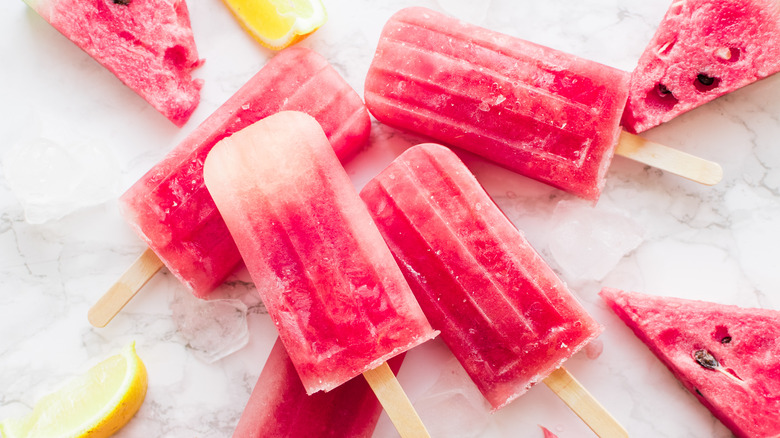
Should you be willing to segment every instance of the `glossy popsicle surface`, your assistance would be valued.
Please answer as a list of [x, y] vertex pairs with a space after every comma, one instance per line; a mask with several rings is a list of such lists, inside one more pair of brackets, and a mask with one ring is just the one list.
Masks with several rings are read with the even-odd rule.
[[435, 336], [368, 212], [315, 119], [301, 112], [281, 112], [260, 121], [218, 143], [210, 153], [204, 165], [205, 182], [237, 244], [251, 276], [308, 393], [335, 388], [346, 381]]
[[595, 62], [470, 24], [424, 8], [416, 7], [400, 10], [385, 25], [365, 83], [365, 99], [370, 112], [381, 122], [431, 137], [448, 146], [455, 146], [477, 154], [517, 172], [589, 199], [598, 199], [620, 132], [619, 121], [627, 98], [629, 74]]
[[366, 108], [359, 96], [323, 57], [309, 49], [294, 47], [280, 52], [167, 156], [129, 189], [120, 199], [123, 215], [142, 238], [171, 271], [199, 297], [205, 296], [231, 274], [242, 259], [203, 182], [203, 162], [211, 149], [218, 141], [263, 118], [283, 110], [296, 110], [306, 112], [318, 120], [340, 159], [347, 160], [367, 142], [370, 122]]
[[380, 174], [365, 186], [361, 194], [426, 315], [495, 410], [500, 408], [546, 377], [599, 333], [600, 328], [542, 259], [494, 203], [468, 169], [452, 151], [440, 145], [426, 144], [408, 149]]

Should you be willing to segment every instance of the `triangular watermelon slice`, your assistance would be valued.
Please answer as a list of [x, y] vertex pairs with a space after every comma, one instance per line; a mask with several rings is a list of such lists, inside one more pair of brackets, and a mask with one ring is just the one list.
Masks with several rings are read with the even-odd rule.
[[599, 293], [610, 307], [672, 372], [681, 383], [725, 425], [738, 437], [780, 437], [780, 311], [740, 307], [707, 302], [654, 296], [605, 288]]
[[183, 126], [199, 103], [202, 81], [191, 78], [191, 71], [202, 63], [198, 56], [191, 28], [188, 9], [184, 0], [26, 0], [24, 1], [55, 28], [116, 75], [119, 79], [154, 106], [160, 112], [178, 126]]
[[625, 129], [631, 132], [638, 133], [658, 125], [707, 102], [774, 73], [780, 70], [780, 4], [775, 0], [674, 0], [651, 41], [642, 55], [632, 75], [629, 96], [622, 122]]

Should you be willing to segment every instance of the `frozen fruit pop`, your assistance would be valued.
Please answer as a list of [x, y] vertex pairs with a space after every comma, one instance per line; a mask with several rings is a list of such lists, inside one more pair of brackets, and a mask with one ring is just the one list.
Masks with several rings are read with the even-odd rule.
[[[311, 395], [307, 394], [288, 355], [278, 338], [266, 362], [235, 430], [232, 438], [295, 437], [371, 438], [382, 410], [381, 406], [367, 383], [364, 379], [353, 379], [335, 389], [328, 392], [319, 392]], [[389, 363], [395, 373], [400, 367], [404, 354], [392, 358]]]
[[362, 189], [361, 195], [426, 315], [494, 409], [499, 409], [527, 391], [534, 384], [547, 378], [569, 358], [600, 333], [601, 328], [495, 204], [468, 169], [452, 151], [441, 145], [423, 144], [408, 149]]
[[652, 39], [641, 56], [632, 75], [628, 100], [622, 120], [623, 125], [629, 132], [642, 132], [723, 95], [780, 71], [780, 3], [774, 0], [676, 0], [671, 5]]
[[375, 367], [387, 368], [385, 361], [435, 336], [385, 243], [318, 123], [312, 117], [300, 112], [286, 111], [268, 117], [220, 141], [209, 154], [204, 164], [205, 183], [225, 221], [284, 345], [308, 394], [333, 389], [359, 374], [368, 372], [369, 384]]
[[299, 110], [314, 116], [321, 125], [340, 159], [348, 160], [367, 142], [370, 128], [368, 113], [360, 97], [322, 56], [309, 49], [294, 47], [279, 52], [251, 79], [160, 162], [149, 171], [122, 196], [120, 202], [123, 215], [150, 248], [127, 274], [137, 274], [135, 267], [147, 268], [145, 275], [126, 275], [130, 280], [120, 280], [115, 287], [127, 298], [114, 305], [113, 301], [103, 300], [91, 312], [90, 321], [99, 326], [105, 325], [124, 304], [163, 264], [198, 297], [205, 297], [240, 265], [240, 255], [203, 182], [202, 163], [211, 148], [220, 140], [260, 119], [282, 110]]
[[[604, 184], [604, 178], [621, 135], [619, 124], [628, 93], [629, 73], [536, 44], [466, 23], [424, 8], [415, 7], [400, 10], [385, 25], [365, 83], [365, 99], [370, 112], [381, 122], [428, 136], [447, 145], [462, 148], [517, 172], [591, 200], [597, 199]], [[679, 174], [673, 167], [665, 169]]]

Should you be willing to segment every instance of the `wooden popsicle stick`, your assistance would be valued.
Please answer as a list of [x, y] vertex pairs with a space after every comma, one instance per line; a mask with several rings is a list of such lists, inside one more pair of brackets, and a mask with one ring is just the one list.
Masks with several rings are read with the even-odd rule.
[[425, 427], [392, 371], [386, 362], [376, 368], [365, 372], [363, 376], [367, 381], [402, 438], [412, 437], [431, 438]]
[[723, 174], [723, 170], [719, 164], [645, 139], [639, 136], [622, 131], [615, 153], [628, 158], [660, 169], [705, 185], [713, 185], [721, 181]]
[[586, 423], [599, 437], [628, 437], [628, 433], [596, 399], [562, 366], [544, 379], [544, 383]]
[[88, 313], [88, 320], [94, 327], [105, 327], [154, 275], [163, 267], [163, 263], [151, 249], [147, 248], [123, 274], [119, 279], [90, 309]]

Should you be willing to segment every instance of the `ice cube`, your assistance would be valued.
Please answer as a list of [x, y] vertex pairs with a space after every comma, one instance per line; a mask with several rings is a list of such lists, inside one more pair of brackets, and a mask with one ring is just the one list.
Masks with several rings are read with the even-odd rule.
[[492, 419], [489, 405], [469, 377], [456, 358], [452, 357], [441, 368], [441, 373], [434, 384], [414, 402], [414, 406], [432, 437], [468, 438], [484, 436], [485, 432], [488, 428]]
[[24, 208], [26, 222], [33, 224], [39, 224], [60, 218], [81, 208], [99, 204], [116, 196], [119, 182], [119, 164], [112, 152], [107, 146], [92, 140], [83, 140], [60, 144], [43, 137], [37, 137], [17, 142], [3, 158], [2, 169], [9, 186]]
[[191, 350], [196, 357], [207, 363], [213, 363], [239, 350], [248, 344], [249, 336], [247, 318], [248, 306], [238, 299], [221, 299], [205, 300], [196, 298], [186, 290], [179, 288], [176, 292], [171, 306], [173, 313], [173, 319], [177, 327], [179, 335], [186, 341], [187, 348]]
[[554, 260], [562, 270], [568, 281], [602, 280], [618, 264], [623, 257], [638, 247], [643, 241], [643, 228], [625, 212], [606, 207], [601, 203], [595, 207], [584, 201], [565, 200], [558, 203], [553, 211], [549, 245], [550, 252]]
[[459, 19], [467, 21], [474, 24], [480, 24], [485, 20], [490, 6], [490, 0], [477, 1], [469, 0], [438, 0], [440, 7], [447, 13]]

